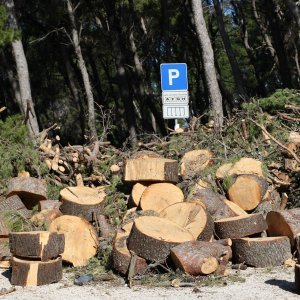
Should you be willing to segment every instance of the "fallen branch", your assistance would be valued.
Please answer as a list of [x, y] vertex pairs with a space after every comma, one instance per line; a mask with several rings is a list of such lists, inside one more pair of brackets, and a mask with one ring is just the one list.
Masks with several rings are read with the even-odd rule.
[[282, 148], [292, 155], [295, 160], [300, 164], [300, 158], [292, 151], [285, 146], [269, 133], [264, 126], [257, 123], [257, 122], [250, 118], [249, 120], [261, 129], [265, 134], [269, 136], [270, 139], [272, 140]]

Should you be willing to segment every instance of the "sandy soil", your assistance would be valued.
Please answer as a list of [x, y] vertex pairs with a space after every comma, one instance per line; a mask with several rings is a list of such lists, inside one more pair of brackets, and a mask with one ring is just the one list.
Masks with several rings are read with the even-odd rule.
[[[24, 288], [20, 287], [16, 287], [16, 291], [0, 297], [0, 299], [45, 299], [49, 300], [53, 299], [57, 300], [64, 299], [83, 299], [87, 300], [92, 299], [140, 299], [144, 300], [149, 299], [178, 299], [182, 300], [187, 299], [209, 299], [220, 300], [231, 299], [247, 300], [253, 299], [257, 300], [262, 299], [266, 300], [283, 299], [293, 300], [294, 299], [300, 299], [300, 296], [294, 293], [294, 268], [255, 269], [250, 268], [240, 273], [239, 277], [245, 278], [245, 282], [232, 282], [229, 279], [226, 286], [200, 287], [196, 292], [193, 287], [177, 288], [172, 287], [162, 288], [151, 288], [136, 286], [131, 289], [123, 284], [116, 286], [106, 283], [94, 283], [90, 285], [78, 286], [72, 284], [65, 276], [64, 280], [58, 283], [39, 287], [30, 287]], [[11, 286], [4, 270], [0, 270], [0, 288], [7, 288]]]

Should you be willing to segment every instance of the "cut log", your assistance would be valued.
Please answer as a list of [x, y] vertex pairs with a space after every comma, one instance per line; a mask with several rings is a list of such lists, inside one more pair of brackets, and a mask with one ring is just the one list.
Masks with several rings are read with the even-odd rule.
[[288, 237], [265, 237], [263, 238], [248, 238], [234, 239], [232, 248], [233, 252], [233, 259], [234, 263], [244, 263], [250, 266], [255, 267], [261, 267], [259, 268], [279, 266], [283, 264], [287, 259], [292, 258], [291, 249], [290, 243]]
[[[131, 259], [131, 254], [127, 247], [127, 239], [129, 235], [133, 225], [133, 223], [129, 223], [125, 225], [120, 229], [119, 229], [115, 236], [113, 244], [112, 255], [112, 265], [113, 269], [123, 275], [126, 275], [128, 271]], [[137, 257], [135, 269], [135, 274], [141, 274], [146, 270], [147, 266], [146, 260], [140, 257]]]
[[65, 249], [61, 256], [63, 260], [72, 264], [76, 267], [83, 266], [87, 265], [89, 259], [96, 255], [98, 246], [98, 239], [96, 231], [92, 225], [86, 220], [82, 218], [75, 216], [64, 215], [54, 220], [51, 224], [49, 230], [51, 232], [55, 232], [64, 233], [65, 237]]
[[300, 294], [300, 264], [296, 264], [295, 267], [295, 289], [296, 293]]
[[16, 177], [9, 180], [7, 194], [7, 198], [14, 195], [18, 195], [21, 199], [27, 209], [31, 209], [41, 201], [47, 199], [47, 184], [45, 180], [31, 177]]
[[205, 209], [199, 204], [195, 202], [180, 202], [169, 206], [160, 212], [160, 217], [165, 218], [173, 222], [189, 231], [193, 235], [194, 239], [199, 239], [204, 240], [202, 239], [210, 240], [213, 235], [214, 230], [214, 226], [213, 222], [209, 222]]
[[229, 238], [224, 239], [214, 240], [211, 242], [220, 244], [224, 246], [228, 246], [231, 247], [232, 245], [232, 240]]
[[233, 202], [226, 199], [222, 200], [224, 201], [225, 205], [227, 205], [231, 210], [232, 211], [234, 212], [235, 216], [240, 216], [247, 215], [248, 213]]
[[62, 214], [59, 210], [55, 209], [45, 209], [33, 215], [30, 220], [35, 226], [40, 227], [44, 226], [44, 229], [48, 230], [50, 225], [53, 220], [61, 216], [62, 216]]
[[293, 250], [294, 248], [296, 235], [300, 233], [300, 208], [293, 209], [280, 211], [272, 211], [268, 213], [266, 218], [268, 226], [268, 234], [271, 236], [288, 236]]
[[27, 209], [19, 196], [15, 195], [14, 195], [4, 199], [0, 202], [0, 211], [14, 211], [20, 213], [23, 217], [27, 219], [31, 218], [31, 211]]
[[98, 189], [82, 186], [78, 186], [74, 187], [68, 187], [60, 191], [60, 199], [62, 202], [60, 209], [63, 214], [77, 216], [85, 218], [89, 221], [94, 221], [93, 216], [95, 214], [101, 213], [102, 208], [104, 207], [104, 202], [106, 194], [105, 193], [104, 188]]
[[24, 260], [14, 257], [12, 259], [12, 271], [11, 284], [19, 286], [37, 286], [44, 285], [60, 281], [62, 278], [62, 261], [61, 257], [55, 258], [57, 259], [44, 262], [35, 260], [33, 261], [28, 260]]
[[246, 211], [250, 211], [254, 209], [258, 206], [261, 201], [267, 190], [267, 183], [262, 177], [258, 177], [253, 175], [239, 175], [235, 181], [228, 190], [228, 195], [230, 200]]
[[160, 212], [167, 207], [178, 202], [184, 202], [184, 197], [183, 193], [180, 188], [170, 183], [156, 183], [158, 184], [153, 184], [146, 188], [141, 197], [140, 204], [140, 208], [143, 210], [152, 210], [156, 212]]
[[38, 207], [39, 211], [41, 211], [47, 209], [54, 209], [58, 210], [62, 204], [63, 203], [58, 200], [43, 200], [39, 202], [39, 206]]
[[260, 233], [267, 229], [267, 224], [262, 214], [248, 214], [248, 215], [229, 218], [219, 220], [215, 222], [215, 232], [216, 236], [220, 239], [231, 238], [231, 239], [236, 238], [246, 237], [253, 234]]
[[64, 252], [64, 248], [65, 242], [64, 234], [60, 233], [44, 231], [34, 231], [30, 232], [20, 232], [10, 233], [9, 238], [10, 250], [13, 255], [23, 258], [34, 259], [41, 259], [41, 261], [48, 261], [46, 260], [57, 258], [60, 254]]
[[164, 158], [161, 155], [156, 152], [147, 150], [141, 150], [139, 151], [138, 151], [132, 154], [131, 158], [134, 159], [140, 159], [157, 158]]
[[0, 269], [10, 269], [11, 267], [11, 260], [0, 260]]
[[133, 187], [132, 189], [131, 196], [129, 199], [128, 206], [130, 208], [134, 207], [138, 207], [140, 202], [141, 197], [144, 191], [145, 191], [149, 184], [143, 183], [136, 183]]
[[261, 177], [263, 177], [262, 165], [262, 161], [256, 160], [252, 158], [241, 158], [240, 160], [233, 164], [232, 163], [228, 163], [224, 165], [223, 165], [218, 169], [216, 173], [216, 177], [219, 179], [223, 179], [228, 176], [238, 175], [249, 174], [255, 175]]
[[181, 162], [181, 176], [184, 178], [191, 178], [196, 175], [199, 174], [200, 171], [204, 169], [208, 166], [212, 164], [213, 153], [211, 151], [207, 150], [194, 150], [188, 152], [183, 155]]
[[170, 249], [175, 246], [181, 243], [194, 240], [194, 237], [186, 229], [182, 228], [173, 222], [163, 218], [152, 216], [144, 216], [135, 220], [130, 234], [128, 238], [128, 249], [134, 251], [137, 255], [142, 257], [148, 260], [155, 261], [164, 261], [170, 253]]
[[178, 164], [176, 160], [167, 159], [161, 158], [147, 158], [143, 159], [129, 159], [126, 161], [125, 168], [124, 180], [127, 181], [138, 182], [136, 181], [165, 182], [170, 182], [177, 183], [178, 179]]
[[198, 275], [205, 275], [213, 273], [219, 268], [219, 261], [224, 259], [222, 258], [227, 255], [229, 258], [231, 254], [230, 247], [227, 247], [220, 244], [200, 241], [192, 241], [183, 243], [175, 247], [170, 250], [171, 257], [176, 267], [191, 275], [197, 276]]

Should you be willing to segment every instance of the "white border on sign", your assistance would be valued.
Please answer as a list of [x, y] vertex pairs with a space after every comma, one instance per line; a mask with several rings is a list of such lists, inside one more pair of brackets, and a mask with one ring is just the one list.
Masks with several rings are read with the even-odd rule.
[[188, 89], [176, 90], [163, 90], [162, 85], [162, 65], [175, 65], [173, 64], [180, 65], [185, 65], [186, 67], [186, 74], [187, 88], [188, 86], [188, 79], [187, 64], [185, 63], [161, 63], [160, 65], [160, 69], [161, 85], [161, 90], [164, 91], [188, 91]]

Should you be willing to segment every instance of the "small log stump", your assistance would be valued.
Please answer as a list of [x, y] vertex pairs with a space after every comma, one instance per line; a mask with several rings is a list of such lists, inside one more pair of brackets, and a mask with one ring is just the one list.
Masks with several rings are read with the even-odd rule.
[[183, 193], [180, 188], [179, 188], [173, 184], [169, 183], [157, 183], [153, 184], [146, 188], [141, 197], [140, 204], [140, 208], [143, 210], [151, 210], [159, 213], [160, 212], [167, 207], [178, 202], [184, 202], [184, 197]]
[[60, 209], [61, 212], [66, 215], [70, 215], [82, 217], [90, 221], [94, 221], [93, 214], [99, 214], [104, 206], [104, 202], [106, 194], [105, 193], [104, 188], [99, 189], [82, 186], [77, 186], [75, 187], [68, 187], [60, 191], [60, 199], [62, 202]]
[[31, 177], [17, 177], [10, 179], [8, 184], [7, 197], [13, 196], [14, 195], [18, 195], [21, 199], [27, 209], [31, 209], [41, 201], [47, 199], [47, 184], [45, 180]]
[[[127, 247], [127, 239], [133, 226], [133, 222], [125, 225], [120, 229], [116, 233], [113, 244], [112, 257], [112, 265], [113, 269], [123, 275], [126, 275], [130, 266], [131, 256], [130, 252]], [[147, 266], [146, 260], [140, 257], [137, 257], [135, 269], [135, 274], [139, 274], [146, 270]]]
[[267, 224], [262, 214], [249, 214], [249, 215], [233, 217], [219, 220], [215, 222], [215, 232], [216, 236], [220, 239], [231, 238], [231, 239], [236, 238], [246, 237], [253, 234], [260, 233], [267, 229]]
[[41, 261], [48, 261], [46, 260], [57, 258], [60, 254], [64, 252], [65, 241], [64, 234], [54, 232], [42, 231], [33, 231], [31, 232], [18, 232], [10, 233], [9, 238], [10, 251], [13, 255], [21, 258], [34, 259], [41, 259]]
[[291, 249], [290, 243], [288, 237], [266, 237], [262, 238], [249, 238], [233, 239], [233, 244], [232, 248], [233, 252], [233, 260], [235, 264], [244, 263], [250, 266], [263, 268], [266, 267], [270, 267], [279, 266], [283, 264], [286, 259], [292, 258]]
[[62, 261], [61, 257], [56, 258], [56, 259], [45, 262], [36, 260], [33, 261], [29, 260], [25, 260], [14, 257], [12, 259], [12, 271], [11, 284], [19, 286], [37, 286], [49, 284], [60, 281], [62, 278]]
[[130, 234], [128, 238], [128, 249], [134, 251], [137, 255], [142, 257], [148, 260], [161, 262], [165, 260], [170, 253], [170, 249], [175, 246], [181, 243], [194, 240], [194, 236], [185, 229], [179, 226], [173, 222], [163, 218], [152, 216], [143, 216], [135, 220]]

